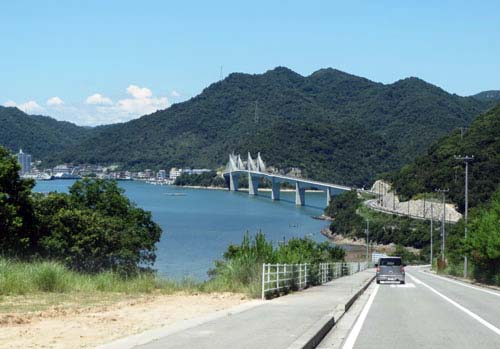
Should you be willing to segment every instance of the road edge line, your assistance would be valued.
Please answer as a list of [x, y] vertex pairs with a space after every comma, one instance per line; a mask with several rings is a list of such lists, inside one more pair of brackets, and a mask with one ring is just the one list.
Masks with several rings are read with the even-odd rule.
[[350, 307], [364, 292], [368, 288], [375, 278], [376, 276], [374, 275], [369, 278], [355, 294], [347, 300], [347, 301], [343, 306], [344, 309], [335, 311], [324, 316], [310, 327], [310, 329], [308, 330], [291, 344], [287, 349], [311, 349], [315, 348], [342, 317]]
[[462, 281], [458, 280], [455, 279], [448, 276], [437, 275], [432, 273], [421, 270], [419, 270], [419, 272], [425, 275], [429, 275], [429, 276], [462, 286], [466, 288], [474, 289], [475, 290], [489, 294], [499, 297], [500, 297], [500, 293], [498, 292], [493, 291], [493, 289], [485, 289], [480, 286], [472, 285]]
[[478, 315], [471, 311], [455, 301], [443, 294], [419, 279], [407, 273], [407, 275], [415, 281], [415, 282], [424, 286], [434, 293], [436, 294], [454, 306], [474, 319], [495, 333], [500, 336], [500, 329], [495, 326]]
[[360, 314], [356, 320], [348, 335], [343, 344], [342, 349], [352, 349], [358, 337], [364, 323], [380, 287], [380, 285], [376, 284], [374, 290], [367, 302], [364, 306]]

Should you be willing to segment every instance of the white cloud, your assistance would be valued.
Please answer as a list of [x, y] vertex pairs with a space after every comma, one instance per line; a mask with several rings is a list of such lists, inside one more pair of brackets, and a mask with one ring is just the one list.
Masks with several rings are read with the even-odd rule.
[[102, 95], [98, 93], [96, 93], [86, 98], [85, 104], [96, 105], [112, 105], [113, 103], [111, 99]]
[[143, 99], [148, 98], [152, 96], [152, 91], [146, 87], [142, 88], [139, 87], [135, 85], [130, 85], [127, 89], [127, 93], [133, 96], [134, 98], [139, 99]]
[[169, 102], [167, 97], [163, 97], [153, 98], [151, 90], [145, 87], [142, 88], [134, 85], [130, 85], [127, 89], [127, 93], [134, 97], [120, 100], [116, 104], [116, 108], [120, 111], [126, 113], [130, 115], [136, 115], [138, 116], [152, 113], [160, 109], [164, 109], [169, 106]]
[[64, 101], [60, 98], [56, 96], [53, 97], [48, 99], [46, 103], [49, 106], [60, 106], [64, 104]]
[[18, 104], [11, 100], [6, 101], [3, 105], [16, 107], [28, 113], [38, 113], [42, 111], [57, 119], [72, 122], [79, 125], [92, 126], [125, 122], [136, 118], [146, 114], [150, 114], [160, 109], [168, 108], [170, 105], [169, 96], [174, 97], [178, 95], [177, 91], [173, 91], [167, 96], [155, 96], [151, 89], [134, 85], [129, 85], [121, 96], [122, 100], [116, 97], [116, 103], [110, 98], [98, 93], [93, 94], [82, 101], [75, 103], [63, 100], [59, 97], [55, 96], [46, 100], [46, 109], [39, 105], [34, 101], [29, 101], [22, 104]]
[[31, 113], [41, 112], [45, 109], [39, 105], [36, 101], [28, 101], [24, 103], [18, 104], [15, 102], [11, 100], [9, 100], [2, 104], [6, 107], [16, 107], [21, 110], [28, 114]]
[[19, 105], [18, 104], [18, 108], [26, 113], [33, 113], [40, 112], [44, 110], [37, 102], [32, 100], [33, 101], [28, 101]]
[[171, 97], [176, 98], [180, 97], [181, 95], [178, 91], [174, 90], [172, 90], [171, 93]]
[[118, 109], [125, 112], [129, 114], [134, 114], [141, 115], [153, 113], [159, 109], [166, 109], [169, 105], [167, 97], [161, 97], [159, 98], [141, 98], [125, 99], [118, 101], [117, 105]]
[[5, 102], [2, 104], [6, 107], [16, 107], [17, 105], [14, 101], [10, 100]]

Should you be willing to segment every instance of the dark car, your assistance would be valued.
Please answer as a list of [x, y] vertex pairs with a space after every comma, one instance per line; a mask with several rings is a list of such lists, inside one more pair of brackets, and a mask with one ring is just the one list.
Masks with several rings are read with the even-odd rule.
[[376, 265], [376, 281], [378, 285], [381, 281], [398, 282], [405, 285], [405, 265], [400, 257], [382, 257]]

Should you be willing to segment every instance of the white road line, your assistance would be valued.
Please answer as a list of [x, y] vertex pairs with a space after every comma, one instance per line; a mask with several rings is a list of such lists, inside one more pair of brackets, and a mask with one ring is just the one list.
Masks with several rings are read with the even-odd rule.
[[436, 275], [430, 273], [426, 273], [420, 270], [419, 271], [420, 273], [424, 273], [426, 275], [434, 277], [448, 282], [456, 284], [461, 286], [479, 291], [490, 294], [495, 296], [500, 297], [500, 293], [484, 289], [474, 286], [470, 285], [448, 278]]
[[411, 275], [407, 273], [406, 275], [415, 281], [415, 282], [424, 286], [456, 307], [474, 319], [500, 336], [500, 329], [495, 326], [482, 318], [478, 315], [469, 310], [451, 299], [433, 288], [422, 281]]
[[376, 285], [374, 289], [357, 320], [355, 324], [349, 334], [343, 346], [343, 349], [352, 349], [358, 336], [372, 304], [379, 288], [379, 285]]
[[391, 288], [415, 288], [415, 284], [411, 283], [405, 283], [407, 284], [394, 285], [390, 285]]

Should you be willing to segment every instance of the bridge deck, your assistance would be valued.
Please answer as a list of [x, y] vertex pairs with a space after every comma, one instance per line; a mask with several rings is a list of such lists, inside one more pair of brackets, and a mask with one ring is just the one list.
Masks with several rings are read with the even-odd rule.
[[301, 178], [263, 172], [243, 170], [234, 170], [236, 171], [225, 172], [223, 173], [225, 177], [231, 173], [236, 174], [250, 174], [255, 177], [263, 177], [273, 179], [277, 179], [281, 182], [293, 183], [299, 183], [307, 185], [314, 188], [326, 190], [327, 188], [334, 189], [344, 190], [348, 191], [354, 189], [348, 186], [317, 181]]

